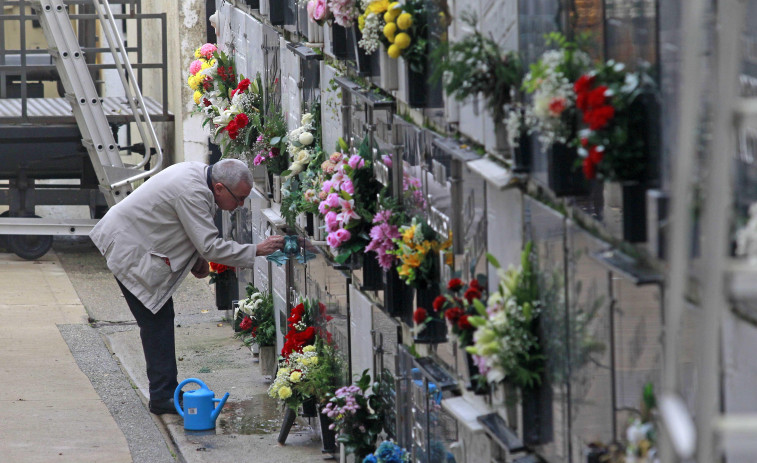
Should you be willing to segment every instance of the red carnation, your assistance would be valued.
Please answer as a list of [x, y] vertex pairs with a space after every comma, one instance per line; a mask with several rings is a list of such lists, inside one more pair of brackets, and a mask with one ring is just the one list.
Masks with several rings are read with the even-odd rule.
[[244, 127], [249, 123], [249, 119], [247, 115], [243, 113], [239, 113], [234, 119], [234, 121], [239, 128], [243, 128]]
[[469, 315], [462, 315], [457, 322], [457, 325], [459, 329], [464, 330], [469, 330], [473, 328], [469, 321]]
[[590, 108], [598, 108], [606, 104], [606, 98], [605, 93], [607, 90], [607, 86], [598, 86], [588, 94], [588, 98], [587, 103]]
[[232, 93], [231, 97], [233, 98], [237, 93], [242, 93], [246, 91], [250, 84], [250, 80], [246, 78], [239, 82], [239, 83], [236, 88]]
[[472, 279], [469, 283], [469, 287], [477, 290], [480, 291], [483, 289], [477, 279]]
[[590, 180], [594, 179], [596, 176], [596, 166], [588, 157], [583, 160], [583, 172], [586, 178]]
[[549, 104], [549, 111], [553, 116], [557, 116], [561, 115], [566, 108], [566, 102], [564, 98], [560, 97], [556, 97], [551, 100]]
[[428, 316], [428, 315], [427, 311], [423, 308], [419, 307], [415, 311], [413, 315], [413, 319], [416, 324], [421, 324], [425, 321]]
[[448, 320], [449, 321], [454, 324], [464, 315], [464, 311], [459, 307], [454, 307], [450, 309], [449, 309], [445, 312], [445, 316]]
[[574, 84], [574, 90], [576, 94], [580, 94], [588, 91], [593, 85], [595, 80], [595, 76], [591, 76], [586, 74], [580, 77]]
[[467, 303], [471, 303], [476, 299], [480, 299], [482, 295], [480, 291], [477, 289], [473, 287], [469, 287], [469, 289], [465, 291], [464, 296], [464, 298], [469, 302]]
[[446, 298], [445, 297], [440, 295], [435, 298], [432, 305], [435, 312], [437, 312], [441, 310], [446, 302]]
[[245, 316], [243, 320], [240, 322], [239, 327], [242, 331], [245, 331], [249, 330], [252, 326], [252, 321], [250, 317], [249, 316]]
[[448, 281], [447, 288], [452, 291], [457, 291], [461, 289], [463, 285], [462, 280], [458, 278], [454, 278]]
[[254, 326], [251, 331], [252, 338], [257, 336], [257, 331], [258, 327], [256, 326]]
[[588, 123], [591, 130], [600, 130], [614, 117], [615, 111], [613, 107], [609, 105], [606, 105], [592, 110], [585, 114], [584, 121]]
[[206, 98], [203, 98], [203, 103], [205, 107], [211, 106], [212, 103]]

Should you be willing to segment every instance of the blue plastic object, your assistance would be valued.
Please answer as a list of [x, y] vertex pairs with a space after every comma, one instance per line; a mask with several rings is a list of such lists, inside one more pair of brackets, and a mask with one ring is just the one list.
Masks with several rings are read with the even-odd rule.
[[273, 262], [280, 266], [286, 263], [287, 260], [294, 259], [301, 264], [305, 264], [309, 260], [315, 258], [315, 254], [304, 248], [304, 246], [300, 252], [299, 239], [301, 238], [297, 235], [288, 235], [284, 237], [283, 252], [278, 250], [265, 257], [268, 261]]
[[[229, 396], [228, 392], [220, 399], [215, 398], [215, 394], [207, 387], [203, 381], [193, 378], [188, 378], [181, 382], [176, 389], [174, 395], [174, 403], [178, 413], [184, 420], [184, 426], [185, 430], [198, 431], [214, 429], [216, 420], [220, 412], [227, 400]], [[187, 383], [195, 383], [199, 385], [200, 389], [185, 392], [183, 396], [183, 411], [179, 403], [179, 396], [182, 389]], [[214, 408], [214, 401], [220, 403]]]

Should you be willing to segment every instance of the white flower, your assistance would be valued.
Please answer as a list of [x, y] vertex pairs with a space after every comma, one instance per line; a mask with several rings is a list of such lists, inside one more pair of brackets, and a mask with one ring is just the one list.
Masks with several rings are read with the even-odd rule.
[[309, 163], [310, 154], [307, 150], [303, 149], [302, 148], [295, 156], [294, 161], [295, 163], [299, 163], [305, 165]]
[[299, 143], [306, 146], [311, 144], [312, 142], [313, 144], [314, 139], [313, 135], [309, 132], [305, 132], [299, 135]]
[[625, 93], [629, 93], [638, 87], [639, 83], [639, 78], [637, 74], [633, 73], [629, 73], [625, 75], [624, 83], [621, 88], [621, 92]]
[[301, 121], [301, 123], [303, 126], [311, 124], [311, 123], [313, 120], [313, 115], [310, 113], [306, 113], [302, 116]]

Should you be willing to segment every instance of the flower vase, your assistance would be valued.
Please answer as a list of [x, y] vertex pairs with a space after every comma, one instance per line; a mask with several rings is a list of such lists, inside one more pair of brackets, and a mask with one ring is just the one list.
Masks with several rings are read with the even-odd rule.
[[407, 93], [406, 97], [406, 101], [411, 107], [424, 108], [438, 108], [443, 106], [443, 102], [442, 85], [441, 81], [433, 83], [429, 82], [429, 76], [426, 68], [421, 73], [414, 69], [406, 62], [406, 89]]
[[577, 163], [578, 158], [577, 148], [561, 143], [554, 143], [549, 151], [548, 162], [548, 178], [549, 186], [553, 191], [557, 197], [572, 196], [586, 196], [589, 192], [589, 185]]
[[531, 165], [532, 149], [531, 137], [524, 132], [519, 138], [517, 146], [511, 146], [512, 154], [512, 171], [519, 174], [528, 173], [530, 170]]
[[551, 386], [547, 384], [543, 383], [535, 388], [520, 389], [522, 416], [523, 442], [527, 445], [539, 445], [551, 441], [553, 433], [552, 416], [552, 402], [553, 400]]
[[351, 29], [352, 39], [351, 43], [355, 50], [354, 53], [357, 69], [360, 75], [367, 76], [378, 75], [378, 58], [375, 52], [373, 54], [369, 55], [358, 45], [360, 40], [362, 39], [362, 35], [356, 23]]
[[317, 416], [316, 404], [316, 400], [314, 396], [303, 401], [302, 406], [302, 412], [301, 416], [310, 418], [313, 417]]
[[338, 447], [336, 443], [336, 434], [334, 430], [330, 429], [330, 427], [333, 422], [326, 414], [319, 412], [319, 421], [322, 444], [322, 453], [329, 453], [333, 454], [338, 451]]
[[218, 310], [233, 310], [233, 301], [238, 299], [238, 287], [237, 278], [235, 272], [231, 270], [227, 270], [218, 274], [215, 281], [216, 305]]
[[385, 90], [389, 91], [398, 89], [399, 85], [398, 68], [398, 59], [390, 58], [387, 53], [387, 49], [383, 43], [380, 46], [379, 50], [375, 51], [374, 54], [378, 53], [379, 57], [380, 81], [380, 87]]
[[407, 322], [412, 324], [412, 305], [414, 294], [414, 289], [405, 284], [399, 277], [396, 267], [393, 267], [389, 270], [383, 272], [384, 284], [384, 300], [383, 309], [388, 315], [401, 318]]
[[424, 308], [427, 312], [430, 318], [414, 338], [414, 342], [422, 344], [435, 344], [447, 342], [447, 325], [445, 320], [441, 315], [434, 312], [433, 307], [433, 301], [439, 294], [438, 285], [432, 283], [423, 288], [416, 288], [416, 302], [418, 308]]
[[280, 175], [275, 175], [275, 173], [272, 177], [272, 201], [280, 204], [282, 199], [281, 194], [282, 183], [282, 179]]
[[376, 258], [374, 253], [363, 253], [362, 278], [362, 282], [361, 291], [380, 291], [384, 287], [382, 275], [382, 270]]
[[[467, 369], [467, 379], [470, 385], [467, 388], [477, 395], [482, 395], [487, 394], [490, 390], [487, 383], [483, 381], [479, 381], [475, 378], [479, 373], [479, 369], [474, 360], [473, 355], [464, 351], [465, 357], [464, 357]], [[460, 348], [464, 350], [466, 348], [461, 346]]]
[[273, 378], [276, 374], [277, 368], [276, 346], [259, 346], [259, 363], [261, 376]]
[[280, 26], [285, 24], [286, 13], [287, 5], [287, 0], [268, 0], [268, 12], [269, 20], [272, 25]]
[[335, 58], [343, 60], [350, 58], [350, 52], [347, 39], [348, 33], [347, 29], [335, 23], [331, 23], [330, 32], [331, 53]]
[[623, 237], [624, 240], [632, 243], [639, 243], [647, 241], [646, 218], [646, 195], [647, 185], [642, 182], [622, 182], [622, 205]]
[[282, 423], [277, 441], [280, 445], [285, 445], [286, 440], [297, 415], [296, 412], [289, 407], [285, 405], [285, 411], [284, 418]]

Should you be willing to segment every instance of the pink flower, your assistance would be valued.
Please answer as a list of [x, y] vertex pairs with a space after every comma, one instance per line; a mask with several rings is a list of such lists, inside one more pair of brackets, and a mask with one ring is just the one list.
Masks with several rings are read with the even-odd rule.
[[331, 154], [329, 158], [330, 161], [334, 164], [336, 164], [342, 160], [344, 155], [340, 152], [336, 152], [332, 154]]
[[342, 200], [341, 201], [339, 197], [336, 193], [332, 193], [326, 198], [325, 202], [328, 207], [332, 209], [339, 207]]
[[363, 167], [365, 163], [363, 158], [360, 155], [356, 154], [352, 156], [351, 156], [348, 162], [348, 164], [353, 170], [358, 169]]
[[341, 228], [336, 231], [335, 234], [340, 243], [341, 244], [347, 241], [351, 238], [351, 234], [348, 230]]
[[329, 213], [329, 208], [326, 203], [324, 199], [322, 199], [321, 202], [318, 207], [318, 211], [322, 214], [326, 215], [328, 211]]
[[217, 51], [217, 47], [213, 44], [209, 43], [205, 43], [200, 49], [200, 54], [206, 58], [207, 59], [211, 59], [214, 52]]
[[261, 154], [257, 154], [254, 159], [253, 162], [254, 165], [257, 166], [261, 164], [261, 163], [265, 161], [265, 157], [260, 155]]
[[354, 193], [354, 186], [352, 182], [352, 181], [348, 178], [344, 180], [340, 186], [341, 190], [351, 195], [355, 194]]
[[307, 6], [306, 7], [308, 16], [312, 21], [316, 21], [313, 16], [313, 12], [315, 7], [315, 0], [311, 0], [307, 2]]
[[326, 239], [328, 245], [332, 248], [338, 248], [341, 243], [337, 237], [335, 232], [331, 232], [333, 233], [329, 233]]
[[315, 5], [313, 9], [313, 13], [312, 16], [313, 20], [317, 22], [325, 20], [328, 13], [328, 8], [326, 0], [315, 0]]
[[338, 185], [342, 183], [345, 178], [345, 176], [339, 169], [338, 172], [333, 175], [331, 179], [332, 184]]
[[337, 213], [333, 211], [329, 211], [324, 218], [326, 225], [326, 230], [331, 233], [337, 230], [338, 228]]
[[202, 68], [202, 61], [198, 60], [194, 60], [190, 65], [190, 72], [192, 75], [196, 75]]
[[392, 156], [391, 154], [387, 154], [382, 156], [382, 161], [386, 166], [391, 168], [392, 166]]
[[319, 200], [324, 201], [328, 195], [328, 193], [323, 191], [322, 191], [318, 193], [318, 196]]
[[257, 137], [256, 141], [259, 142], [263, 141], [264, 138], [262, 134], [261, 134]]
[[337, 215], [337, 219], [343, 224], [348, 224], [351, 219], [360, 219], [360, 217], [354, 210], [354, 199], [346, 200], [339, 198], [339, 205], [342, 209], [342, 212]]
[[323, 192], [328, 193], [330, 192], [333, 185], [333, 182], [329, 180], [325, 181], [324, 180], [321, 190]]

